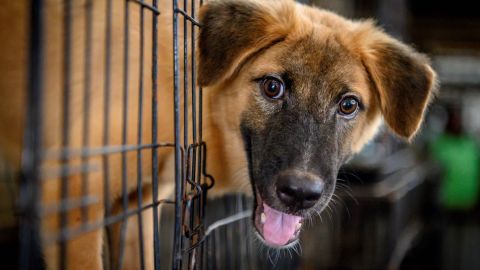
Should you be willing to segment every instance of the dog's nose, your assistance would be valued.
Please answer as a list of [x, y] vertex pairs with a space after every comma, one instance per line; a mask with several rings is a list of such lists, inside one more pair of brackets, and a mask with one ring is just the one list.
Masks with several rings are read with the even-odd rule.
[[320, 198], [323, 191], [324, 185], [324, 181], [320, 178], [315, 176], [313, 177], [308, 177], [304, 175], [300, 174], [281, 174], [278, 178], [276, 183], [277, 189], [277, 193], [278, 197], [287, 207], [291, 207], [297, 209], [297, 210], [310, 208], [315, 205]]

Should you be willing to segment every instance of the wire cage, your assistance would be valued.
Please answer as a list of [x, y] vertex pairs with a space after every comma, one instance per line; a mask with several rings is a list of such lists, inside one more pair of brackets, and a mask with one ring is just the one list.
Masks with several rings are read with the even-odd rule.
[[[196, 85], [196, 37], [201, 26], [197, 16], [203, 1], [113, 0], [27, 0], [28, 50], [26, 99], [23, 146], [19, 182], [14, 174], [4, 178], [13, 179], [11, 186], [18, 187], [16, 214], [18, 222], [18, 255], [12, 269], [70, 269], [76, 263], [97, 262], [96, 268], [108, 269], [293, 269], [300, 264], [299, 250], [278, 251], [265, 248], [254, 235], [250, 218], [252, 201], [241, 194], [231, 194], [225, 197], [207, 199], [208, 190], [214, 186], [214, 179], [206, 170], [207, 145], [203, 138], [203, 90]], [[94, 257], [82, 257], [82, 250], [95, 249]], [[161, 172], [171, 170], [167, 179]]]
[[[205, 170], [206, 145], [202, 138], [202, 89], [196, 86], [195, 37], [200, 26], [196, 16], [202, 1], [172, 1], [171, 10], [161, 10], [158, 0], [92, 1], [62, 1], [60, 11], [61, 37], [56, 44], [52, 44], [51, 37], [56, 30], [51, 29], [50, 1], [30, 0], [30, 11], [27, 114], [18, 205], [20, 242], [19, 269], [36, 269], [44, 267], [44, 248], [53, 245], [56, 268], [69, 269], [69, 242], [99, 230], [103, 235], [103, 268], [108, 269], [127, 269], [124, 258], [131, 250], [125, 247], [129, 237], [129, 223], [137, 223], [135, 235], [139, 244], [135, 246], [139, 255], [135, 268], [142, 269], [153, 263], [155, 269], [185, 269], [216, 268], [207, 263], [208, 234], [226, 222], [219, 222], [208, 230], [205, 225], [205, 209], [207, 190], [213, 186], [214, 180]], [[47, 112], [51, 106], [46, 74], [52, 66], [50, 59], [52, 46], [60, 49], [59, 72], [56, 83], [60, 85], [57, 119], [50, 119]], [[174, 179], [168, 179], [174, 185], [174, 197], [160, 197], [159, 192], [163, 187], [158, 180], [160, 151], [174, 151]], [[158, 122], [162, 106], [171, 106], [173, 141], [161, 141], [158, 136], [166, 130]], [[172, 85], [161, 84], [158, 80], [160, 66], [171, 59], [160, 59], [165, 47], [172, 46], [168, 53], [173, 61]], [[168, 16], [172, 29], [171, 44], [163, 45], [159, 27], [161, 15]], [[45, 146], [46, 137], [51, 136], [45, 123], [58, 120], [58, 147]], [[113, 27], [113, 20], [122, 15], [123, 42], [119, 45], [113, 41], [119, 27]], [[59, 199], [46, 200], [48, 186], [47, 182], [56, 182], [59, 189]], [[114, 188], [114, 175], [120, 176], [119, 195], [115, 206], [109, 189]], [[97, 117], [101, 123], [101, 141], [97, 145], [92, 138]], [[90, 193], [95, 180], [101, 180], [103, 189], [100, 197]], [[46, 230], [41, 224], [53, 216], [58, 225], [55, 230]], [[90, 208], [99, 205], [105, 209], [99, 219], [93, 219]], [[111, 131], [114, 125], [121, 125], [120, 141], [113, 141]], [[113, 100], [121, 95], [121, 111], [114, 111]], [[112, 54], [113, 46], [121, 46], [121, 61]], [[143, 225], [147, 216], [154, 222], [147, 232]], [[137, 184], [131, 195], [128, 178], [134, 178]], [[146, 175], [151, 176], [151, 183], [146, 190], [142, 185]], [[160, 219], [168, 210], [173, 213], [170, 219]], [[100, 83], [94, 81], [95, 72], [102, 73]], [[153, 249], [153, 257], [145, 256], [147, 247]], [[170, 226], [159, 228], [165, 220], [174, 222]], [[73, 210], [77, 215], [75, 226], [71, 224]], [[112, 168], [114, 158], [119, 160], [120, 167]], [[78, 192], [72, 195], [72, 185], [76, 185]], [[231, 222], [242, 219], [244, 215], [226, 221]], [[138, 59], [138, 64], [132, 63], [132, 54]], [[129, 132], [133, 129], [137, 135], [132, 139]], [[167, 91], [174, 100], [161, 95]], [[98, 17], [103, 18], [103, 24], [98, 24]], [[82, 81], [80, 88], [75, 84], [78, 80]], [[99, 50], [105, 53], [99, 60]], [[136, 104], [137, 111], [132, 110], [132, 104]], [[95, 173], [102, 177], [93, 179]], [[123, 76], [116, 76], [118, 69]], [[146, 169], [144, 163], [152, 164]]]

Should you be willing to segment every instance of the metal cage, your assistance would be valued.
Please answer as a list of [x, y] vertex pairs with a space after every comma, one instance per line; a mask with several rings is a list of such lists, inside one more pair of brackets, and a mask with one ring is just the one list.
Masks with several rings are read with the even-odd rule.
[[[159, 48], [158, 39], [158, 18], [163, 11], [159, 9], [158, 1], [124, 0], [124, 46], [123, 79], [122, 144], [115, 144], [109, 141], [109, 130], [112, 114], [110, 100], [114, 90], [111, 85], [112, 57], [109, 50], [112, 45], [112, 0], [106, 1], [103, 71], [105, 75], [102, 89], [93, 89], [91, 84], [92, 52], [92, 19], [95, 4], [93, 0], [86, 0], [84, 6], [84, 49], [83, 54], [84, 86], [82, 90], [83, 102], [82, 127], [82, 142], [80, 147], [72, 146], [70, 140], [72, 129], [70, 125], [72, 96], [72, 36], [74, 1], [66, 0], [62, 2], [64, 34], [62, 40], [62, 56], [61, 147], [57, 149], [44, 149], [42, 142], [45, 121], [50, 121], [42, 116], [45, 98], [44, 79], [46, 52], [46, 29], [44, 9], [47, 1], [30, 0], [30, 27], [28, 77], [28, 103], [20, 187], [19, 208], [20, 240], [19, 269], [37, 269], [44, 265], [40, 237], [40, 220], [48, 215], [58, 215], [60, 230], [48, 238], [50, 242], [58, 244], [58, 268], [67, 269], [67, 242], [74, 237], [102, 228], [108, 233], [112, 224], [121, 223], [120, 249], [118, 255], [103, 260], [105, 268], [122, 269], [126, 229], [129, 219], [136, 216], [138, 224], [139, 255], [139, 269], [145, 269], [144, 245], [153, 245], [155, 269], [196, 269], [208, 267], [204, 259], [207, 254], [204, 243], [208, 233], [204, 221], [207, 190], [213, 185], [213, 178], [205, 172], [206, 145], [202, 138], [202, 89], [196, 87], [195, 36], [200, 25], [195, 16], [201, 3], [194, 0], [180, 2], [173, 0], [172, 22], [173, 30], [173, 79], [174, 141], [158, 141], [158, 135], [163, 129], [157, 124], [158, 108], [163, 101], [157, 90], [165, 86], [158, 83]], [[143, 188], [137, 188], [137, 206], [133, 209], [128, 206], [127, 181], [127, 156], [131, 153], [135, 153], [137, 161], [136, 171], [138, 187], [143, 183], [142, 159], [148, 155], [152, 162], [151, 203], [142, 204]], [[164, 148], [173, 148], [175, 153], [175, 195], [173, 200], [158, 197], [158, 151]], [[128, 85], [129, 74], [140, 73], [136, 94], [139, 109], [149, 101], [152, 110], [146, 113], [151, 114], [151, 142], [142, 141], [143, 110], [137, 111], [138, 121], [134, 123], [128, 121], [129, 90]], [[90, 171], [103, 170], [104, 201], [105, 215], [101, 220], [91, 221], [87, 218], [88, 212], [87, 207], [98, 199], [87, 195]], [[41, 184], [46, 174], [42, 165], [53, 160], [61, 165], [54, 173], [61, 181], [61, 199], [56, 205], [46, 205], [41, 202], [42, 191]], [[122, 177], [121, 210], [118, 214], [112, 214], [109, 199], [109, 157], [115, 154], [120, 155], [122, 160], [121, 173]], [[91, 114], [92, 91], [101, 91], [103, 98], [103, 146], [91, 147], [88, 134], [91, 119], [96, 116]], [[132, 70], [129, 65], [130, 21], [133, 6], [139, 7], [140, 29], [138, 35], [140, 64], [138, 70]], [[163, 259], [164, 245], [160, 228], [159, 208], [164, 205], [173, 205], [174, 223], [167, 235], [173, 235], [173, 243], [169, 246], [171, 258]], [[81, 175], [83, 197], [76, 199], [68, 197], [70, 175]], [[153, 208], [153, 239], [145, 239], [142, 227], [142, 213]], [[70, 209], [81, 209], [82, 225], [75, 228], [69, 228], [67, 214]], [[127, 144], [126, 130], [137, 125], [138, 131], [137, 144]], [[146, 58], [150, 58], [151, 88], [145, 89]], [[100, 169], [89, 163], [89, 158], [101, 157]], [[151, 51], [146, 51], [144, 43], [147, 35], [151, 36]], [[148, 18], [151, 24], [151, 33], [146, 32], [144, 25]], [[144, 96], [148, 90], [151, 97], [148, 101]], [[81, 161], [73, 164], [74, 159]], [[178, 37], [183, 31], [183, 38]]]
[[[64, 0], [53, 3], [45, 0], [24, 0], [29, 3], [27, 102], [17, 211], [19, 230], [17, 267], [21, 269], [43, 269], [47, 264], [46, 259], [54, 258], [55, 268], [69, 269], [69, 243], [93, 232], [102, 231], [102, 264], [104, 269], [129, 269], [124, 261], [131, 251], [126, 249], [128, 224], [137, 223], [134, 234], [139, 244], [135, 247], [138, 257], [135, 269], [291, 269], [299, 264], [298, 254], [268, 250], [259, 243], [251, 227], [251, 199], [245, 200], [243, 195], [232, 195], [207, 201], [208, 190], [214, 185], [214, 179], [206, 171], [206, 158], [207, 146], [203, 139], [202, 112], [203, 90], [196, 85], [196, 71], [195, 38], [201, 26], [196, 16], [203, 1], [191, 0], [161, 2], [171, 4], [171, 10], [161, 10], [158, 0], [107, 0], [103, 2], [91, 0]], [[174, 197], [160, 197], [159, 192], [163, 187], [159, 177], [160, 168], [159, 159], [160, 151], [172, 151], [175, 156], [171, 166], [175, 173], [170, 182], [174, 184]], [[171, 103], [173, 141], [159, 140], [159, 135], [166, 130], [158, 122], [161, 107]], [[53, 106], [46, 81], [51, 79], [51, 69], [55, 69], [54, 79], [58, 89], [53, 117], [45, 112]], [[45, 138], [52, 135], [45, 127], [52, 121], [58, 121], [58, 146], [45, 146]], [[159, 67], [165, 63], [173, 66], [171, 85], [159, 82]], [[51, 195], [43, 189], [52, 181], [58, 181], [58, 198], [49, 201], [44, 198]], [[159, 30], [162, 15], [167, 17], [172, 36], [164, 38]], [[97, 196], [90, 193], [94, 173], [100, 174], [101, 193]], [[94, 121], [100, 121], [100, 138], [93, 142], [91, 134]], [[91, 219], [90, 207], [102, 205], [102, 217]], [[46, 219], [52, 219], [58, 223], [56, 229], [49, 231], [42, 227]], [[111, 191], [116, 180], [120, 194], [113, 205]], [[112, 125], [119, 125], [121, 132], [117, 141], [112, 140]], [[120, 33], [124, 36], [119, 54], [115, 43], [113, 38]], [[78, 226], [71, 226], [71, 211], [78, 211]], [[147, 232], [143, 225], [147, 216], [151, 218], [153, 225]], [[49, 46], [56, 46], [57, 62], [51, 65], [52, 50]], [[58, 18], [52, 19], [46, 9], [56, 7]], [[133, 199], [128, 187], [132, 177], [136, 183]], [[145, 176], [151, 174], [151, 183], [146, 190], [143, 184]], [[79, 193], [73, 196], [70, 189], [78, 183]], [[171, 40], [171, 49], [165, 50], [163, 40]], [[45, 247], [54, 246], [53, 253], [45, 256]], [[103, 79], [96, 83], [95, 71], [102, 73]], [[144, 160], [151, 160], [151, 168], [143, 168]], [[129, 138], [127, 131], [136, 130], [135, 138]], [[119, 159], [119, 167], [112, 167], [114, 157]], [[134, 55], [138, 58], [138, 66], [129, 58]], [[171, 100], [161, 95], [170, 90]], [[151, 257], [147, 256], [146, 247], [154, 251]], [[132, 75], [139, 78], [132, 87]], [[60, 37], [52, 43], [52, 33]], [[113, 25], [119, 17], [122, 25]], [[139, 107], [136, 111], [129, 107], [133, 104]], [[99, 26], [95, 18], [105, 21]], [[112, 105], [114, 97], [121, 101]], [[148, 125], [151, 134], [144, 134]], [[77, 127], [72, 124], [72, 118], [76, 119]], [[62, 30], [50, 29], [58, 25]], [[168, 60], [160, 57], [169, 54]], [[98, 50], [104, 53], [98, 58]]]

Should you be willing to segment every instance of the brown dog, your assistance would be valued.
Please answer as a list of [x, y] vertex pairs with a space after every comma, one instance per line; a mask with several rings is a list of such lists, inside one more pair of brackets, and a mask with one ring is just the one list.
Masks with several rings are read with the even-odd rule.
[[[338, 168], [373, 137], [382, 119], [393, 132], [402, 138], [411, 139], [418, 130], [436, 83], [436, 76], [427, 58], [384, 33], [369, 21], [351, 21], [329, 12], [306, 6], [287, 0], [228, 0], [207, 2], [199, 13], [202, 28], [198, 38], [198, 85], [204, 86], [204, 139], [208, 146], [207, 169], [217, 180], [213, 191], [217, 194], [234, 191], [252, 192], [255, 202], [253, 221], [259, 237], [269, 246], [280, 248], [295, 244], [304, 219], [324, 209], [333, 194]], [[144, 57], [144, 74], [131, 72], [126, 81], [123, 68], [128, 62], [128, 70], [140, 70], [140, 56], [138, 47], [140, 12], [138, 5], [130, 4], [129, 54], [123, 54], [125, 3], [113, 3], [109, 52], [105, 51], [107, 4], [103, 1], [93, 1], [91, 84], [92, 93], [88, 140], [89, 147], [101, 147], [104, 143], [104, 97], [102, 92], [108, 79], [110, 90], [110, 121], [108, 143], [112, 145], [137, 144], [138, 90], [140, 77], [144, 75], [145, 89], [150, 89], [151, 60]], [[73, 3], [70, 77], [71, 97], [68, 120], [61, 106], [63, 65], [62, 38], [66, 31], [60, 23], [64, 12], [56, 0], [47, 1], [44, 12], [46, 21], [43, 110], [44, 128], [42, 147], [46, 154], [42, 166], [42, 204], [46, 206], [59, 202], [61, 182], [57, 173], [59, 162], [55, 155], [62, 146], [62, 123], [69, 123], [69, 148], [82, 148], [83, 112], [85, 80], [84, 46], [85, 2]], [[25, 25], [16, 27], [20, 18], [28, 18], [24, 1], [10, 1], [1, 22], [0, 105], [0, 142], [2, 158], [13, 168], [19, 168], [21, 156], [25, 97], [27, 33]], [[171, 6], [160, 8], [160, 49], [159, 96], [162, 102], [159, 124], [163, 129], [158, 141], [173, 141], [172, 101]], [[67, 245], [67, 264], [69, 269], [101, 269], [102, 229], [97, 229], [71, 239]], [[134, 196], [137, 186], [136, 153], [127, 153], [126, 160], [129, 170], [122, 176], [122, 157], [118, 153], [108, 157], [110, 186], [108, 194], [113, 208], [121, 212], [122, 177], [128, 179], [126, 190]], [[103, 178], [106, 172], [101, 167], [88, 174], [88, 195], [99, 200], [88, 207], [87, 221], [101, 221], [105, 212]], [[57, 232], [59, 227], [58, 215], [49, 215], [42, 220], [42, 233], [47, 266], [54, 269], [58, 266], [58, 245], [48, 242], [48, 235]], [[160, 150], [160, 180], [170, 185], [161, 185], [161, 197], [171, 193], [174, 158], [171, 150]], [[137, 269], [139, 260], [136, 222], [132, 220], [128, 226], [125, 269]], [[151, 103], [144, 102], [143, 112], [142, 143], [151, 143]], [[69, 199], [83, 196], [81, 175], [69, 175]], [[142, 159], [143, 185], [148, 186], [151, 181], [151, 160], [148, 154]], [[81, 209], [68, 210], [68, 227], [74, 228], [83, 222]], [[146, 264], [151, 267], [152, 258], [150, 229], [146, 228]], [[109, 80], [104, 67], [105, 53], [110, 53], [111, 68]], [[128, 133], [122, 137], [123, 109], [127, 109]], [[88, 158], [89, 165], [102, 164], [101, 155]], [[145, 36], [145, 50], [151, 51], [151, 34]], [[151, 226], [151, 213], [145, 212], [144, 226]], [[122, 97], [125, 88], [132, 101], [125, 105]], [[145, 33], [151, 33], [151, 19], [145, 21]], [[81, 159], [69, 160], [69, 165], [80, 165]], [[145, 91], [144, 100], [151, 100], [151, 95]], [[11, 55], [11, 51], [21, 51], [20, 55]]]

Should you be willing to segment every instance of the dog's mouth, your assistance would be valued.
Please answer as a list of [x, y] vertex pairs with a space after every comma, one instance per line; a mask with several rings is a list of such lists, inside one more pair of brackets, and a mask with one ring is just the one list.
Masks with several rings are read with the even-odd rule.
[[303, 220], [301, 216], [290, 214], [274, 209], [264, 202], [258, 192], [256, 194], [256, 207], [253, 216], [254, 226], [260, 238], [266, 245], [277, 248], [287, 247], [296, 243], [298, 239]]

